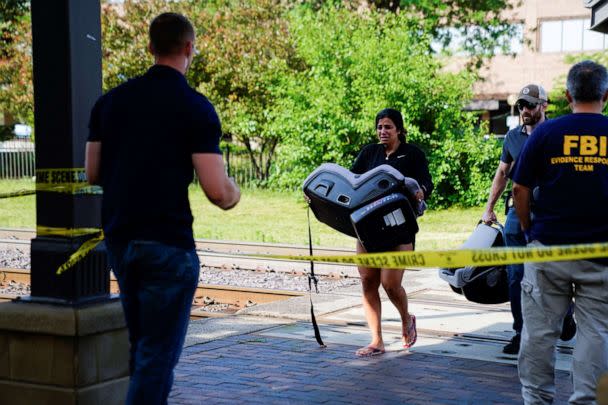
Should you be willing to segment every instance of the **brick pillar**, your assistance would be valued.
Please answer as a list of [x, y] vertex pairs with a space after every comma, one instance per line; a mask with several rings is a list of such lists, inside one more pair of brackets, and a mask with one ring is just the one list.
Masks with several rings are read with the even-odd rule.
[[10, 302], [0, 303], [0, 404], [22, 405], [41, 404], [84, 405], [115, 405], [124, 404], [129, 381], [128, 358], [129, 353], [128, 338], [120, 303], [115, 300], [82, 307], [61, 306], [36, 303], [25, 303]]

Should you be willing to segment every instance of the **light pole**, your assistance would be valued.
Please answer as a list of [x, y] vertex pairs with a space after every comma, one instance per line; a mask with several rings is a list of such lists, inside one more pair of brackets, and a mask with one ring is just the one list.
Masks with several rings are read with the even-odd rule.
[[519, 123], [519, 115], [515, 113], [515, 105], [517, 101], [517, 96], [514, 94], [510, 94], [507, 98], [507, 102], [511, 109], [510, 110], [510, 116], [507, 117], [506, 122], [508, 128], [511, 129], [516, 128]]

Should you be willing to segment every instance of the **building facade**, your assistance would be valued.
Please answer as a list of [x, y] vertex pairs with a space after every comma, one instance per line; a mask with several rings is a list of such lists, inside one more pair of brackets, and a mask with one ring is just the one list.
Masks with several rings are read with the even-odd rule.
[[[468, 109], [482, 111], [482, 119], [490, 121], [490, 132], [494, 134], [504, 134], [508, 130], [507, 117], [516, 112], [508, 102], [510, 96], [516, 95], [521, 88], [529, 83], [540, 83], [549, 93], [553, 88], [559, 79], [563, 80], [569, 68], [569, 64], [565, 62], [566, 55], [588, 52], [608, 51], [608, 35], [590, 29], [592, 11], [589, 7], [595, 0], [524, 0], [520, 6], [509, 12], [508, 18], [516, 24], [520, 24], [522, 37], [513, 39], [513, 48], [516, 52], [516, 56], [504, 55], [497, 55], [481, 72], [484, 79], [474, 85], [475, 98]], [[449, 63], [450, 68], [456, 68], [463, 63], [456, 58]], [[596, 29], [598, 24], [596, 20], [593, 28]]]

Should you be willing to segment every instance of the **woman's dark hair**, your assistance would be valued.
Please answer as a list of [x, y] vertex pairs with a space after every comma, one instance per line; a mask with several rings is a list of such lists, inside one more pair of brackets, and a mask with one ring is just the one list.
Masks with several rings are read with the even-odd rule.
[[404, 127], [403, 120], [401, 113], [397, 110], [389, 108], [387, 108], [380, 111], [376, 116], [375, 123], [377, 127], [379, 121], [384, 118], [388, 118], [392, 121], [399, 132], [398, 139], [403, 143], [407, 142], [405, 137], [406, 131]]
[[149, 32], [150, 43], [153, 53], [160, 56], [168, 56], [178, 53], [183, 46], [189, 41], [193, 41], [195, 36], [194, 29], [192, 25], [186, 17], [180, 14], [167, 12], [159, 15], [153, 19], [150, 25]]

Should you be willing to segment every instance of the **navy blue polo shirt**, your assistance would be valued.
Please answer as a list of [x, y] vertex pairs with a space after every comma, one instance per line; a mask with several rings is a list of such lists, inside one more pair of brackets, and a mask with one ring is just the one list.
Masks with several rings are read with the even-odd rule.
[[220, 153], [219, 144], [221, 133], [220, 121], [211, 103], [188, 85], [184, 76], [173, 68], [162, 65], [154, 65], [143, 75], [130, 80], [109, 91], [97, 101], [91, 113], [88, 142], [101, 142], [101, 185], [104, 191], [102, 206], [102, 222], [106, 237], [124, 242], [135, 239], [152, 240], [187, 249], [194, 248], [192, 228], [193, 219], [188, 198], [188, 188], [193, 180], [192, 153]]
[[508, 131], [505, 137], [504, 141], [501, 155], [500, 160], [506, 164], [510, 164], [517, 160], [521, 151], [529, 136], [525, 129], [525, 126], [521, 125]]
[[608, 242], [608, 118], [600, 114], [575, 113], [547, 121], [537, 127], [525, 145], [514, 167], [512, 177], [513, 181], [531, 189], [538, 187], [534, 192], [533, 217], [531, 229], [531, 237], [546, 245], [557, 244]]

